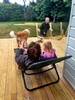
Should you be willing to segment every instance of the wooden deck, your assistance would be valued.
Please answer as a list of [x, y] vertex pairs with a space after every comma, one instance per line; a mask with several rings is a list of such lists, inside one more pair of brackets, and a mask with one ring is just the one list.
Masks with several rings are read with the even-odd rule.
[[[0, 100], [75, 100], [75, 92], [66, 80], [64, 79], [63, 74], [63, 62], [57, 64], [57, 68], [60, 76], [60, 80], [59, 83], [40, 89], [30, 92], [27, 91], [24, 87], [23, 81], [22, 78], [21, 72], [17, 67], [17, 65], [14, 58], [15, 54], [14, 55], [14, 50], [13, 50], [16, 46], [16, 40], [14, 39], [8, 38], [10, 39], [0, 39]], [[50, 71], [52, 72], [48, 72], [45, 74], [36, 76], [36, 77], [29, 78], [29, 77], [27, 78], [28, 86], [40, 85], [40, 84], [56, 79], [56, 77], [54, 71]], [[64, 38], [60, 40], [46, 39], [44, 41], [50, 40], [52, 43], [54, 48], [56, 48], [56, 52], [58, 57], [61, 57], [65, 55], [66, 38], [64, 36]], [[32, 40], [36, 41], [36, 38], [30, 38], [29, 37], [28, 42], [31, 42]]]

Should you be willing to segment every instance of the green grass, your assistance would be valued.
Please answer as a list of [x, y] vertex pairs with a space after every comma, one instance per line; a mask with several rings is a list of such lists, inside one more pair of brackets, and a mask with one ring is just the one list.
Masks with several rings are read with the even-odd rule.
[[[60, 29], [60, 22], [56, 23], [54, 23], [52, 24], [53, 30], [53, 36], [56, 36], [61, 34]], [[68, 26], [68, 23], [67, 22], [63, 22], [62, 24], [62, 28], [64, 31], [64, 35]]]
[[[35, 25], [36, 27], [36, 22], [0, 22], [0, 38], [9, 38], [10, 37], [9, 33], [11, 32], [9, 31], [16, 31], [17, 32], [25, 29], [26, 28], [30, 28], [30, 33], [31, 31], [30, 36], [33, 37], [31, 36], [35, 37], [36, 35], [36, 29]], [[54, 36], [57, 35], [61, 34], [60, 33], [60, 24], [58, 23], [53, 23], [52, 25], [53, 27], [53, 31], [54, 29], [53, 34]], [[63, 24], [64, 34], [67, 28], [68, 24], [68, 23], [64, 22], [66, 23], [63, 23]], [[38, 24], [39, 27], [41, 24], [41, 22], [37, 22]]]

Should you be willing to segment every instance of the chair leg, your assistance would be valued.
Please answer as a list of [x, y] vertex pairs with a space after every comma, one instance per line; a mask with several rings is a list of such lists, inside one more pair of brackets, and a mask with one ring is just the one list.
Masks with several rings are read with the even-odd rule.
[[45, 87], [53, 84], [58, 83], [60, 78], [59, 79], [59, 75], [55, 64], [53, 64], [53, 66], [55, 70], [57, 76], [57, 80], [53, 82], [48, 83], [43, 85], [32, 88], [28, 88], [26, 84], [26, 80], [24, 76], [25, 73], [22, 71], [22, 75], [24, 83], [25, 88], [29, 91], [31, 91]]
[[58, 79], [57, 78], [58, 82], [60, 78], [58, 72], [55, 64], [53, 64], [53, 66], [56, 72]]

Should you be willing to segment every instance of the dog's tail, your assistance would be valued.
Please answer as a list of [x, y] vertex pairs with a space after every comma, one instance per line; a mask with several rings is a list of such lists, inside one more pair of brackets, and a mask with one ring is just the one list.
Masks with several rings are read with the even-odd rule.
[[16, 38], [16, 34], [15, 36], [14, 31], [11, 31], [10, 34], [11, 37]]

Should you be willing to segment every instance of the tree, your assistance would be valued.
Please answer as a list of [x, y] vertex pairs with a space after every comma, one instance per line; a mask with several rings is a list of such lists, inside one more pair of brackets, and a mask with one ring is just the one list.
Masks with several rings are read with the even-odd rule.
[[64, 0], [64, 2], [65, 2], [67, 7], [71, 7], [72, 0]]
[[41, 20], [41, 21], [45, 19], [45, 17], [47, 17], [51, 18], [51, 11], [53, 7], [53, 1], [51, 0], [44, 0], [40, 1], [42, 0], [37, 0], [36, 4], [37, 4], [35, 7], [35, 8], [37, 15], [37, 20]]
[[[72, 3], [70, 2], [71, 0], [66, 0], [64, 3], [64, 0], [56, 0], [58, 1], [53, 0], [54, 2], [54, 6], [52, 10], [51, 9], [51, 14], [54, 18], [56, 14], [56, 17], [57, 21], [68, 21], [69, 19], [70, 13], [71, 5], [68, 4], [70, 4]], [[66, 6], [68, 5], [69, 5], [70, 6]]]
[[9, 4], [10, 3], [9, 0], [3, 0], [3, 3]]
[[0, 4], [0, 21], [23, 21], [24, 20], [23, 11], [23, 6], [19, 5], [15, 3], [16, 4], [8, 4], [2, 3], [4, 4]]
[[26, 5], [25, 12], [25, 20], [30, 21], [36, 21], [36, 16], [37, 14], [34, 7], [35, 7], [36, 4], [33, 0], [32, 3], [31, 1], [27, 7]]
[[23, 20], [32, 21], [42, 21], [46, 18], [44, 17], [49, 17], [51, 21], [52, 19], [52, 22], [54, 18], [54, 21], [67, 21], [69, 20], [71, 5], [71, 0], [36, 0], [36, 2], [34, 2], [34, 0], [33, 1], [28, 4], [30, 5], [26, 5], [26, 0], [23, 0], [24, 4], [23, 6], [21, 5], [16, 4], [18, 3], [13, 4], [9, 3], [9, 0], [3, 0], [3, 3], [0, 3], [0, 21], [19, 21]]
[[26, 0], [23, 0], [24, 4], [24, 18], [25, 16], [25, 6]]

